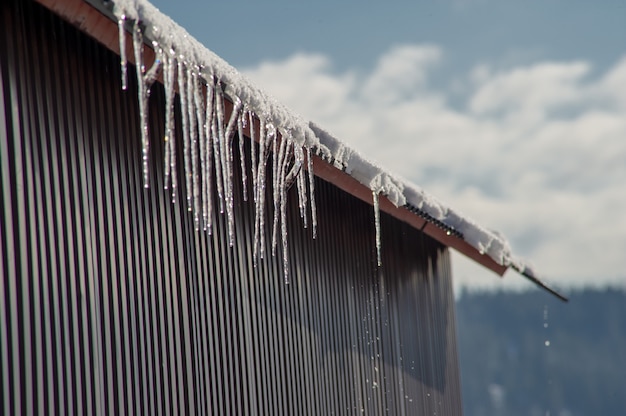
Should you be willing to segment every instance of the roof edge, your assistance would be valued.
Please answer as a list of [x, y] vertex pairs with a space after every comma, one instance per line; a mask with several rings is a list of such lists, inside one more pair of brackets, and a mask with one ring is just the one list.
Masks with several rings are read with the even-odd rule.
[[[538, 279], [530, 266], [512, 254], [509, 244], [500, 234], [486, 229], [437, 200], [418, 187], [383, 170], [314, 124], [305, 122], [259, 89], [253, 86], [233, 68], [202, 45], [183, 29], [161, 13], [145, 0], [119, 0], [114, 2], [102, 0], [35, 0], [100, 42], [115, 53], [120, 54], [118, 27], [112, 4], [125, 8], [134, 7], [129, 16], [142, 19], [146, 16], [166, 25], [169, 40], [176, 37], [170, 30], [177, 31], [190, 45], [184, 48], [186, 54], [194, 59], [197, 65], [208, 69], [227, 84], [233, 86], [231, 93], [239, 100], [248, 101], [253, 109], [275, 121], [285, 123], [283, 129], [301, 137], [297, 140], [298, 144], [317, 148], [317, 155], [312, 159], [315, 175], [334, 184], [341, 189], [373, 205], [372, 192], [380, 195], [380, 209], [427, 234], [445, 245], [454, 249], [501, 276], [508, 268], [512, 268], [561, 300], [568, 300]], [[127, 36], [125, 53], [129, 62], [134, 62], [132, 40]], [[147, 44], [146, 61], [154, 60], [154, 53]], [[421, 216], [406, 207], [415, 208], [428, 215]], [[155, 26], [149, 35], [159, 32]]]

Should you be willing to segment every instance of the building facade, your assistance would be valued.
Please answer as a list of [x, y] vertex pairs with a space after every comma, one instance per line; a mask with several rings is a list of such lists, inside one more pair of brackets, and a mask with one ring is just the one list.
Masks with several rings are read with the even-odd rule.
[[[165, 90], [159, 81], [152, 87], [148, 108], [151, 145], [149, 188], [144, 188], [137, 81], [130, 76], [127, 90], [120, 89], [120, 57], [104, 45], [116, 44], [116, 23], [101, 15], [102, 27], [82, 20], [68, 22], [58, 15], [58, 9], [86, 8], [91, 15], [100, 13], [82, 1], [53, 2], [54, 8], [30, 1], [11, 0], [0, 5], [0, 133], [0, 219], [0, 413], [7, 414], [429, 414], [461, 414], [461, 404], [449, 248], [422, 230], [381, 211], [381, 266], [378, 265], [373, 206], [323, 178], [316, 176], [317, 236], [313, 238], [311, 225], [302, 228], [295, 186], [287, 191], [289, 282], [285, 283], [281, 254], [271, 255], [274, 211], [271, 206], [262, 214], [265, 219], [260, 235], [268, 249], [263, 257], [255, 256], [255, 200], [243, 198], [241, 171], [234, 170], [233, 237], [231, 246], [228, 217], [216, 208], [212, 213], [212, 234], [199, 229], [184, 201], [191, 190], [180, 184], [176, 203], [164, 189], [164, 178]], [[244, 161], [250, 167], [253, 141], [235, 134], [232, 160], [240, 160], [239, 141], [243, 139]], [[181, 101], [175, 100], [176, 126], [182, 124]], [[84, 32], [85, 26], [102, 34], [97, 40]], [[177, 152], [184, 153], [182, 136], [178, 128]], [[215, 193], [213, 207], [221, 205]], [[178, 178], [186, 174], [178, 165]], [[265, 198], [273, 200], [269, 187]], [[248, 195], [253, 186], [248, 177]]]

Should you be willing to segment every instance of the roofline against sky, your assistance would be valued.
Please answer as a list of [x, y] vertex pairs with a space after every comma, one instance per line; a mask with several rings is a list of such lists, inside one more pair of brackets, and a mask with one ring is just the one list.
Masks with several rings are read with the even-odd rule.
[[[502, 265], [464, 240], [461, 236], [451, 234], [436, 224], [420, 216], [403, 206], [397, 206], [388, 198], [380, 193], [380, 209], [398, 219], [423, 232], [446, 246], [451, 247], [500, 276], [512, 267], [533, 282], [562, 300], [567, 301], [565, 297], [561, 295], [537, 278], [532, 270], [525, 270], [514, 265]], [[35, 0], [97, 40], [116, 54], [120, 54], [119, 43], [118, 26], [115, 17], [102, 1], [96, 0]], [[371, 190], [352, 176], [318, 156], [313, 156], [314, 174], [319, 177], [369, 204], [373, 204]], [[126, 39], [127, 57], [128, 61], [134, 63], [132, 39], [129, 35]], [[145, 44], [145, 58], [147, 63], [154, 61], [155, 54], [150, 44]], [[232, 102], [225, 109], [228, 114], [232, 111]], [[246, 131], [249, 138], [249, 130], [246, 126]]]

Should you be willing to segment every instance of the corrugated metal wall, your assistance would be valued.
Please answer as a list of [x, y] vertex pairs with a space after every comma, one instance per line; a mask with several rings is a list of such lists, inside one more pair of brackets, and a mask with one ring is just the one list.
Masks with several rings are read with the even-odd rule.
[[[291, 284], [283, 284], [281, 257], [264, 259], [256, 269], [252, 264], [252, 233], [254, 222], [252, 203], [236, 200], [236, 244], [228, 246], [225, 218], [217, 213], [213, 236], [194, 231], [193, 219], [182, 203], [172, 204], [163, 188], [162, 147], [153, 139], [151, 189], [143, 190], [135, 84], [126, 93], [120, 89], [118, 57], [38, 5], [25, 1], [8, 1], [0, 5], [0, 151], [1, 175], [0, 304], [0, 414], [356, 414], [461, 414], [449, 251], [418, 231], [382, 214], [383, 268], [376, 268], [372, 207], [320, 180], [316, 183], [319, 225], [317, 240], [301, 227], [296, 199], [291, 197], [290, 234]], [[163, 133], [163, 92], [159, 84], [151, 96], [151, 129], [157, 138]]]

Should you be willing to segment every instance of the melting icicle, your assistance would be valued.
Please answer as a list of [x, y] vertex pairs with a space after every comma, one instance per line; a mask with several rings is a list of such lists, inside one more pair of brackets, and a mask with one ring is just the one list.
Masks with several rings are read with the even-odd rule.
[[271, 140], [272, 130], [266, 128], [265, 120], [261, 116], [260, 121], [260, 133], [259, 137], [260, 141], [257, 179], [257, 204], [255, 214], [255, 242], [254, 255], [255, 263], [256, 265], [257, 251], [258, 246], [258, 255], [261, 259], [264, 257], [265, 247], [265, 239], [260, 236], [260, 233], [264, 230], [265, 198], [265, 182], [267, 158], [267, 147], [270, 147], [266, 143]]
[[[297, 146], [293, 142], [291, 135], [288, 140], [288, 149], [292, 149], [290, 155], [289, 150], [286, 154], [286, 166], [289, 166], [289, 161], [293, 158], [294, 162], [292, 167], [286, 174], [284, 181], [284, 185], [287, 191], [289, 190], [296, 180], [301, 170], [302, 164], [302, 160], [298, 157], [298, 153]], [[299, 205], [301, 202], [299, 200]]]
[[142, 140], [142, 165], [143, 171], [144, 187], [148, 188], [149, 184], [148, 177], [148, 148], [149, 144], [148, 129], [148, 124], [147, 97], [145, 91], [145, 84], [143, 81], [143, 76], [145, 72], [145, 67], [143, 63], [143, 37], [140, 28], [139, 23], [136, 21], [133, 29], [133, 40], [138, 86], [138, 97], [140, 116], [140, 125]]
[[239, 148], [240, 164], [241, 171], [242, 189], [243, 197], [244, 201], [248, 201], [247, 190], [247, 176], [245, 159], [244, 146], [244, 136], [243, 131], [245, 126], [244, 125], [246, 118], [246, 112], [244, 111], [237, 117], [238, 137]]
[[211, 235], [212, 231], [213, 200], [212, 185], [213, 155], [213, 146], [215, 134], [214, 98], [214, 90], [213, 85], [211, 82], [207, 87], [206, 109], [205, 126], [206, 143], [205, 150], [205, 160], [203, 198], [203, 214], [205, 222], [205, 227]]
[[293, 147], [293, 141], [288, 140], [286, 151], [280, 174], [280, 210], [281, 232], [281, 236], [283, 255], [283, 272], [285, 284], [289, 284], [288, 252], [287, 229], [287, 194], [288, 184], [287, 182], [288, 176], [286, 172], [289, 158], [288, 155], [291, 147]]
[[307, 147], [307, 165], [309, 185], [309, 197], [311, 209], [311, 218], [313, 237], [315, 239], [317, 235], [317, 220], [316, 205], [314, 195], [314, 177], [312, 160], [311, 149], [310, 147]]
[[[278, 174], [278, 158], [279, 154], [278, 149], [278, 136], [276, 133], [273, 138], [272, 145], [272, 179], [273, 199], [274, 203], [278, 198], [278, 190], [277, 186]], [[270, 125], [271, 129], [275, 132], [275, 127], [272, 125]]]
[[125, 14], [121, 14], [120, 18], [118, 19], [119, 41], [120, 51], [121, 77], [122, 89], [127, 91], [127, 66], [126, 43], [126, 39], [125, 22], [126, 18]]
[[[203, 208], [203, 197], [205, 197], [203, 191], [206, 179], [204, 174], [205, 164], [205, 118], [204, 105], [202, 93], [202, 82], [199, 73], [194, 72], [193, 77], [193, 85], [192, 85], [195, 108], [195, 114], [196, 126], [193, 131], [197, 131], [197, 143], [193, 144], [192, 153], [192, 170], [194, 170], [194, 216], [197, 220], [196, 226], [199, 230], [200, 224], [200, 217], [202, 214], [203, 229], [205, 226], [205, 221]], [[198, 161], [201, 164], [198, 166]]]
[[197, 87], [195, 71], [188, 67], [186, 76], [187, 84], [187, 107], [189, 127], [189, 153], [191, 160], [191, 203], [194, 219], [195, 228], [199, 231], [199, 217], [200, 211], [198, 203], [200, 185], [198, 167], [198, 157], [197, 153], [198, 145], [197, 113], [194, 106], [195, 96], [195, 90]]
[[145, 189], [149, 187], [149, 146], [148, 109], [148, 101], [150, 93], [150, 88], [156, 79], [161, 66], [162, 60], [158, 56], [149, 71], [146, 72], [143, 57], [143, 36], [140, 27], [139, 22], [136, 21], [133, 30], [133, 39], [138, 85], [138, 96], [140, 115], [140, 124], [142, 140], [142, 158], [144, 185]]
[[232, 142], [235, 131], [235, 126], [243, 105], [241, 100], [237, 99], [231, 114], [231, 116], [225, 130], [223, 139], [222, 160], [225, 162], [223, 175], [225, 188], [227, 215], [229, 235], [229, 240], [230, 246], [234, 246], [234, 204], [233, 191]]
[[[274, 214], [273, 222], [272, 241], [272, 256], [276, 256], [276, 249], [278, 233], [278, 229], [281, 205], [281, 188], [284, 183], [284, 168], [286, 157], [287, 138], [283, 135], [281, 141], [278, 157], [274, 159], [276, 161], [274, 170], [275, 174], [273, 181]], [[275, 140], [279, 140], [276, 137]]]
[[223, 112], [220, 103], [220, 96], [217, 91], [220, 83], [215, 84], [214, 101], [214, 114], [211, 128], [213, 147], [214, 164], [215, 168], [219, 203], [219, 209], [220, 213], [224, 213], [224, 184], [222, 176], [222, 166], [220, 146], [221, 138], [221, 126], [223, 122]]
[[257, 164], [256, 151], [255, 134], [253, 113], [250, 111], [248, 112], [249, 120], [249, 127], [251, 142], [251, 156], [252, 168], [251, 166], [253, 185], [253, 199], [256, 206], [258, 200], [257, 197]]
[[297, 158], [299, 166], [297, 177], [297, 186], [298, 196], [300, 215], [303, 221], [303, 227], [307, 229], [308, 225], [306, 211], [307, 202], [305, 169], [303, 167], [304, 159], [304, 155], [302, 147], [298, 146], [293, 150], [297, 150]]
[[181, 57], [178, 61], [178, 81], [182, 120], [183, 134], [183, 149], [184, 171], [187, 200], [187, 208], [190, 212], [192, 209], [192, 193], [191, 174], [190, 139], [189, 114], [187, 110], [188, 108], [188, 103], [186, 79], [188, 74]]
[[[251, 157], [252, 161], [253, 181], [253, 193], [255, 212], [254, 234], [253, 247], [253, 261], [254, 267], [256, 267], [259, 242], [259, 217], [258, 212], [260, 208], [259, 182], [260, 180], [259, 171], [260, 161], [257, 165], [257, 161], [254, 138], [254, 131], [251, 125], [252, 147], [252, 152]], [[261, 120], [259, 130], [260, 134], [259, 139], [259, 157], [263, 157], [264, 135], [264, 124]]]
[[372, 191], [373, 197], [373, 201], [375, 220], [376, 242], [377, 259], [377, 263], [379, 267], [382, 265], [381, 256], [381, 235], [380, 220], [379, 197], [379, 193], [376, 191]]
[[174, 78], [177, 64], [175, 58], [171, 55], [174, 51], [170, 49], [170, 54], [166, 53], [163, 54], [164, 62], [164, 82], [166, 98], [166, 102], [165, 117], [166, 115], [165, 129], [166, 133], [164, 139], [165, 143], [164, 168], [164, 176], [165, 188], [167, 189], [169, 181], [172, 191], [172, 202], [175, 202], [176, 196], [177, 179], [176, 172], [175, 128], [174, 105], [175, 92], [174, 89]]

